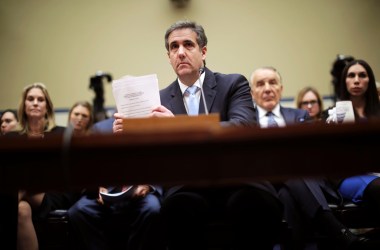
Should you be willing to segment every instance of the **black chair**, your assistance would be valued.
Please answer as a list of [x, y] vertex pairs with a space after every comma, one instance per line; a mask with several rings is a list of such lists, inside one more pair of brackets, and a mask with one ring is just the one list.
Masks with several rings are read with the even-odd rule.
[[39, 245], [39, 250], [66, 250], [70, 249], [69, 242], [69, 223], [68, 214], [67, 210], [55, 210], [50, 212], [48, 218], [42, 221], [36, 221], [35, 226], [38, 237]]
[[[232, 231], [231, 227], [223, 222], [219, 221], [213, 221], [208, 224], [206, 228], [206, 234], [207, 240], [208, 250], [220, 250], [227, 249], [226, 247], [232, 243], [228, 241], [230, 235], [231, 235]], [[291, 249], [289, 246], [290, 232], [287, 221], [283, 220], [281, 224], [281, 231], [280, 238], [276, 239], [277, 243], [276, 245], [276, 249], [283, 250]]]
[[[358, 236], [375, 239], [379, 239], [380, 235], [380, 222], [375, 220], [375, 214], [380, 212], [380, 211], [375, 211], [367, 206], [363, 205], [357, 205], [351, 202], [345, 202], [339, 205], [335, 204], [329, 204], [330, 208], [338, 220], [344, 225], [353, 233]], [[335, 248], [331, 245], [331, 241], [324, 235], [316, 234], [315, 239], [319, 250], [331, 250]]]
[[[40, 250], [66, 250], [70, 249], [69, 240], [69, 219], [67, 210], [55, 210], [50, 212], [46, 221], [40, 221], [36, 222], [36, 228], [39, 240]], [[207, 234], [209, 250], [218, 250], [225, 249], [225, 246], [229, 244], [226, 240], [231, 232], [229, 226], [217, 221], [209, 224], [207, 228]], [[287, 244], [290, 234], [288, 227], [287, 222], [283, 219], [281, 234], [278, 240], [278, 249], [288, 249]]]
[[329, 206], [334, 214], [341, 222], [343, 224], [348, 228], [354, 233], [360, 235], [366, 235], [379, 234], [380, 230], [380, 221], [374, 218], [379, 218], [379, 212], [365, 204], [358, 205], [351, 202], [345, 202], [341, 205], [331, 204]]

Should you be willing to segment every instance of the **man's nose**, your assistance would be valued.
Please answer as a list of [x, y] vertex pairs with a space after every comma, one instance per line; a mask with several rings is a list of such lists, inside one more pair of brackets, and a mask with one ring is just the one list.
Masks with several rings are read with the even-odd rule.
[[269, 82], [265, 82], [264, 87], [265, 90], [270, 90], [270, 86]]
[[183, 46], [181, 46], [183, 45], [179, 46], [178, 53], [179, 55], [183, 55], [185, 51]]

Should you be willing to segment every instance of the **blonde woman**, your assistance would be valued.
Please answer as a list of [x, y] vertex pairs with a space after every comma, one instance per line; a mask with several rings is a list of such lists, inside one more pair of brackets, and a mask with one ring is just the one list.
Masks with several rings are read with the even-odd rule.
[[68, 124], [69, 124], [73, 127], [74, 135], [85, 135], [89, 133], [90, 129], [93, 124], [93, 111], [92, 106], [89, 102], [85, 101], [79, 101], [75, 103], [74, 103], [69, 112], [68, 120]]
[[[6, 134], [12, 136], [16, 135], [33, 139], [42, 139], [52, 135], [62, 135], [65, 128], [56, 125], [55, 121], [53, 105], [48, 92], [44, 84], [40, 83], [35, 83], [25, 87], [23, 91], [18, 111], [20, 130]], [[69, 208], [72, 203], [76, 201], [76, 195], [72, 194], [55, 192], [39, 193], [31, 193], [26, 190], [19, 190], [18, 218], [17, 247], [18, 250], [26, 249], [34, 250], [39, 248], [37, 235], [32, 218], [38, 219], [44, 219], [50, 211], [57, 209]], [[38, 155], [34, 156], [43, 159], [44, 155]]]

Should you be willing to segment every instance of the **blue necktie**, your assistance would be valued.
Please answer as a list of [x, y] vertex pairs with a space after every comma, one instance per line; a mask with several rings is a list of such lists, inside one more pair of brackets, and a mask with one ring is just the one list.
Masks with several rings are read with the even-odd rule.
[[266, 115], [268, 118], [268, 127], [278, 127], [278, 125], [274, 118], [274, 114], [272, 112], [268, 112]]
[[187, 100], [188, 115], [198, 115], [199, 111], [199, 101], [196, 94], [199, 89], [197, 86], [193, 85], [192, 86], [187, 88], [185, 92], [185, 95], [188, 97]]

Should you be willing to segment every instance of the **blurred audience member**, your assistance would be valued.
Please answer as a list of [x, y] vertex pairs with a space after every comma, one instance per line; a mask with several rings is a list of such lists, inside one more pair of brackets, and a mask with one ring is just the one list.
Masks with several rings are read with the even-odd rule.
[[284, 107], [280, 104], [283, 88], [282, 78], [279, 72], [274, 67], [261, 67], [254, 71], [251, 76], [251, 93], [256, 106], [258, 120], [260, 127], [264, 128], [271, 127], [283, 127], [299, 123], [303, 123], [310, 120], [308, 112], [304, 110]]
[[305, 87], [299, 91], [296, 101], [297, 108], [307, 110], [312, 120], [317, 121], [321, 120], [321, 116], [323, 109], [323, 102], [321, 97], [318, 91], [313, 87]]
[[75, 103], [72, 107], [69, 112], [68, 123], [72, 125], [74, 131], [74, 135], [84, 135], [88, 134], [93, 123], [93, 115], [92, 106], [89, 102], [85, 101], [80, 101]]
[[0, 118], [1, 124], [1, 135], [3, 135], [11, 131], [15, 130], [18, 124], [18, 117], [16, 111], [9, 109], [3, 111]]
[[369, 64], [363, 60], [353, 60], [345, 67], [342, 73], [341, 86], [341, 92], [340, 100], [345, 101], [351, 101], [353, 107], [355, 118], [355, 122], [363, 122], [374, 119], [379, 119], [380, 113], [380, 103], [378, 94], [377, 89], [376, 82], [373, 71]]
[[[380, 210], [380, 177], [371, 173], [363, 173], [362, 175], [354, 176], [343, 179], [339, 179], [333, 180], [325, 178], [303, 179], [296, 179], [288, 180], [280, 191], [280, 197], [285, 205], [285, 217], [292, 230], [292, 238], [294, 245], [293, 249], [304, 249], [307, 241], [312, 237], [314, 232], [317, 232], [328, 237], [331, 249], [348, 249], [353, 250], [376, 249], [380, 249], [380, 240], [370, 239], [353, 234], [350, 230], [335, 217], [328, 204], [331, 203], [341, 204], [345, 201], [350, 201], [359, 205], [364, 204], [368, 205], [376, 211]], [[355, 122], [359, 123], [374, 119], [378, 119], [380, 109], [378, 96], [373, 72], [368, 63], [362, 60], [355, 60], [348, 63], [342, 72], [340, 96], [340, 100], [345, 101], [350, 100], [353, 105], [355, 116]], [[376, 212], [372, 219], [380, 223], [380, 215]]]
[[[63, 134], [65, 127], [56, 126], [53, 105], [49, 94], [44, 84], [40, 83], [34, 83], [24, 88], [18, 112], [20, 126], [20, 130], [8, 133], [7, 136], [19, 136], [36, 139], [40, 139], [45, 138], [51, 135]], [[46, 218], [50, 211], [57, 209], [66, 209], [70, 207], [76, 199], [76, 195], [63, 193], [53, 192], [41, 193], [29, 192], [26, 190], [19, 190], [18, 220], [17, 247], [18, 250], [26, 249], [31, 250], [38, 249], [38, 240], [35, 228], [34, 229], [33, 218], [37, 220], [42, 220]], [[45, 155], [34, 155], [43, 159]]]
[[332, 82], [334, 89], [334, 102], [338, 101], [341, 95], [341, 80], [342, 72], [345, 67], [347, 64], [355, 59], [353, 56], [347, 55], [338, 54], [334, 62], [333, 63], [330, 73], [332, 77]]
[[[344, 70], [342, 76], [342, 81], [341, 100], [350, 100], [353, 106], [355, 117], [355, 122], [365, 122], [369, 120], [380, 120], [380, 102], [378, 96], [374, 74], [369, 64], [363, 60], [354, 60], [347, 65]], [[365, 200], [376, 207], [377, 211], [380, 211], [380, 179], [378, 175], [368, 174], [364, 174], [364, 175], [349, 177], [340, 182], [339, 190], [343, 197], [346, 199], [359, 204]], [[380, 216], [376, 219], [380, 222]]]

